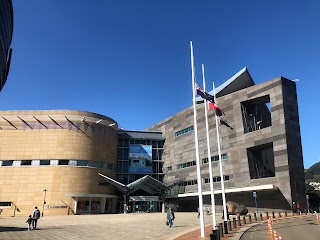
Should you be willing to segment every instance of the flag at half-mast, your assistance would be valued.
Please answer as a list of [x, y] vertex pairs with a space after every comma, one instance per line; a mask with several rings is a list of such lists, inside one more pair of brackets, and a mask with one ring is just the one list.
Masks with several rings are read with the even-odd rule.
[[224, 111], [219, 107], [218, 107], [216, 103], [215, 104], [214, 96], [213, 96], [201, 89], [197, 83], [196, 84], [196, 88], [197, 94], [201, 96], [201, 98], [208, 101], [209, 103], [209, 109], [215, 109], [216, 111], [216, 115], [219, 116], [225, 115]]

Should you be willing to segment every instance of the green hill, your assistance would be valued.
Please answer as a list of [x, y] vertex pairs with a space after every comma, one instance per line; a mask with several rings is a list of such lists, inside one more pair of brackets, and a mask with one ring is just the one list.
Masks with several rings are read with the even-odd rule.
[[305, 177], [306, 181], [310, 182], [311, 181], [320, 182], [320, 162], [317, 163], [313, 165], [308, 169], [305, 169]]

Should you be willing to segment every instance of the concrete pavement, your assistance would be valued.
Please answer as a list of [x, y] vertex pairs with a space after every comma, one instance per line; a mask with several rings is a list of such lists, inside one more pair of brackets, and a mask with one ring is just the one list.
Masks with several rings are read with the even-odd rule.
[[[197, 212], [192, 213], [180, 212], [175, 212], [176, 218], [172, 229], [165, 225], [166, 217], [166, 213], [144, 213], [122, 214], [86, 215], [54, 216], [45, 216], [38, 220], [38, 230], [27, 231], [27, 217], [8, 217], [6, 218], [0, 217], [0, 240], [56, 240], [62, 240], [66, 239], [70, 240], [83, 239], [97, 240], [104, 239], [127, 240], [156, 239], [158, 240], [163, 239], [168, 240], [173, 239], [188, 232], [199, 229], [199, 220], [197, 217]], [[208, 224], [212, 223], [212, 217], [205, 214], [205, 223]], [[221, 215], [219, 215], [216, 220], [221, 221]]]

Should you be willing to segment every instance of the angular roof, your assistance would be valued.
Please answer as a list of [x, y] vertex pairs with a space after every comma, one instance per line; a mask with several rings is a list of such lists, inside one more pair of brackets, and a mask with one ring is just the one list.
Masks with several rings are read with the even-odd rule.
[[[255, 84], [246, 66], [230, 78], [222, 84], [219, 86], [215, 88], [216, 97], [218, 98], [225, 95], [244, 89], [251, 86], [255, 85]], [[214, 90], [212, 90], [208, 92], [210, 95], [214, 95]], [[201, 97], [197, 97], [197, 101], [201, 101]]]
[[[182, 179], [177, 179], [176, 181], [165, 184], [152, 177], [148, 175], [145, 176], [127, 185], [125, 185], [115, 180], [100, 173], [98, 174], [105, 179], [103, 180], [113, 185], [116, 189], [125, 194], [128, 195], [136, 191], [141, 189], [153, 195], [158, 194], [168, 189], [169, 189], [183, 181]], [[104, 182], [100, 182], [101, 185]]]

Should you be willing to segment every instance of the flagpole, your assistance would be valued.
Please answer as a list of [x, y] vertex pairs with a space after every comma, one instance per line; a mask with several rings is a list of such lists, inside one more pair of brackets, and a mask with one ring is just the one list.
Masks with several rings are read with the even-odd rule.
[[[210, 144], [209, 133], [208, 118], [207, 111], [208, 103], [206, 99], [205, 101], [205, 117], [206, 125], [207, 143], [209, 167], [210, 188], [211, 194], [212, 221], [213, 223], [213, 230], [216, 230], [216, 224], [217, 226], [216, 219], [215, 203], [214, 192], [213, 182], [212, 165], [211, 157]], [[204, 70], [204, 64], [202, 64], [202, 68], [203, 86], [205, 93], [206, 91], [206, 86]]]
[[[224, 227], [225, 233], [228, 233], [227, 226], [228, 217], [227, 216], [226, 201], [224, 183], [224, 179], [222, 167], [221, 153], [220, 142], [219, 130], [218, 126], [219, 126], [218, 122], [218, 118], [216, 114], [215, 118], [216, 124], [217, 140], [219, 159], [219, 165], [220, 169], [221, 185], [222, 195], [223, 205], [224, 223]], [[214, 82], [213, 85], [214, 97], [217, 104], [217, 100], [216, 96]]]
[[197, 179], [198, 190], [199, 200], [200, 226], [201, 237], [205, 237], [204, 228], [204, 223], [203, 206], [202, 187], [202, 183], [200, 166], [199, 151], [198, 143], [197, 122], [196, 102], [195, 91], [195, 82], [194, 63], [193, 48], [192, 41], [190, 41], [191, 60], [192, 80], [193, 100], [194, 121], [195, 142], [196, 152], [196, 159]]

